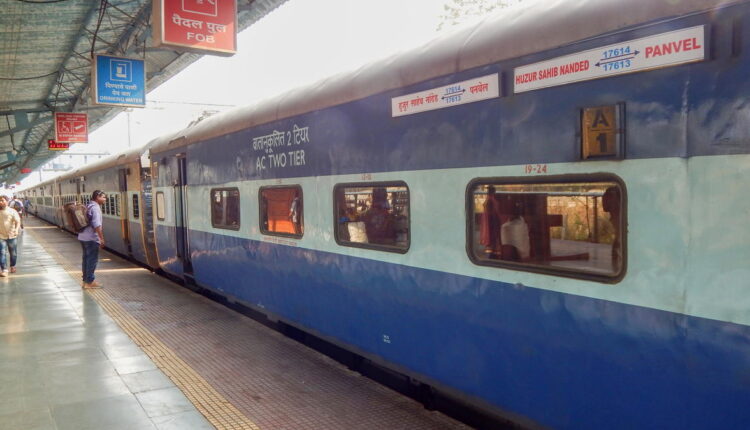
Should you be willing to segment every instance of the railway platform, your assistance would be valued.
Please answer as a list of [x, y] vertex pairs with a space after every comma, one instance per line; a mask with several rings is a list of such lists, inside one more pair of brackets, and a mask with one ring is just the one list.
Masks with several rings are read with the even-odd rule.
[[80, 287], [80, 246], [72, 235], [34, 218], [29, 218], [19, 244], [18, 272], [0, 281], [0, 429], [269, 429], [463, 429], [468, 427], [440, 413], [426, 410], [422, 405], [360, 375], [337, 362], [240, 313], [200, 295], [106, 251], [100, 252], [97, 280], [104, 284], [104, 289], [83, 291]]

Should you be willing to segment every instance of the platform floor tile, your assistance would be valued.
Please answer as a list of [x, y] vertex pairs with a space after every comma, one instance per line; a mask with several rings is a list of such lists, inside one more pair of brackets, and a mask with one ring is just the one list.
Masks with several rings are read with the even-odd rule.
[[[19, 241], [18, 272], [7, 277], [0, 277], [0, 430], [102, 430], [174, 429], [173, 423], [184, 423], [183, 429], [200, 429], [213, 428], [192, 404], [185, 405], [184, 396], [178, 400], [171, 392], [160, 396], [164, 389], [176, 390], [175, 385], [165, 376], [107, 313], [80, 286], [39, 244], [31, 233], [31, 228], [50, 229], [31, 222]], [[149, 409], [138, 397], [150, 394], [150, 403], [160, 402], [163, 411], [175, 410], [174, 417], [164, 413], [157, 418], [149, 415]]]
[[[440, 413], [426, 410], [418, 403], [353, 372], [331, 359], [310, 349], [251, 319], [104, 251], [101, 255], [96, 277], [106, 287], [87, 293], [111, 316], [158, 367], [217, 429], [235, 429], [248, 428], [265, 430], [306, 429], [410, 429], [464, 429], [468, 427]], [[74, 237], [57, 229], [44, 228], [41, 222], [34, 220], [30, 223], [33, 235], [74, 280], [80, 278], [80, 246]], [[153, 422], [164, 428], [184, 428], [188, 425], [204, 428], [202, 423], [194, 423], [195, 412], [179, 410], [179, 406], [165, 407], [150, 398], [158, 391], [176, 392], [168, 387], [135, 394]], [[112, 358], [113, 366], [138, 373], [150, 371], [146, 359]], [[129, 390], [158, 387], [159, 381], [142, 374], [122, 381]]]

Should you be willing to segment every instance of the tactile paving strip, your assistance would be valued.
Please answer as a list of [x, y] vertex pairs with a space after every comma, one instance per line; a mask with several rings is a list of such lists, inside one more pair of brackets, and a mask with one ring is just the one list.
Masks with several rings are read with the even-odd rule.
[[[175, 384], [217, 430], [261, 430], [258, 426], [253, 423], [219, 393], [203, 378], [136, 320], [125, 311], [119, 304], [114, 301], [104, 289], [89, 291], [90, 295], [105, 309], [110, 316], [135, 343], [149, 356], [159, 369], [172, 380]], [[81, 271], [69, 264], [65, 258], [34, 233], [33, 229], [26, 229], [66, 271], [70, 276], [77, 280], [81, 278]]]

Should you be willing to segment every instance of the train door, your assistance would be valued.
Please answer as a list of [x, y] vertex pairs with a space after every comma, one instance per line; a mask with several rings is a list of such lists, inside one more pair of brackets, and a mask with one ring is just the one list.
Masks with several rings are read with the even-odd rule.
[[54, 216], [55, 224], [59, 226], [64, 228], [65, 224], [64, 221], [62, 205], [62, 183], [56, 183], [57, 187], [57, 195], [53, 194], [53, 204]]
[[118, 169], [118, 184], [119, 200], [121, 205], [119, 214], [121, 225], [121, 234], [123, 243], [127, 252], [128, 256], [132, 257], [132, 247], [130, 237], [129, 218], [128, 216], [129, 212], [127, 188], [127, 184], [128, 168]]
[[140, 162], [142, 166], [148, 166], [141, 168], [141, 200], [143, 208], [140, 212], [143, 234], [143, 239], [146, 257], [149, 266], [154, 267], [158, 267], [158, 260], [155, 249], [156, 249], [153, 216], [152, 177], [148, 157]]
[[174, 186], [175, 205], [176, 243], [176, 250], [178, 258], [183, 262], [183, 274], [190, 277], [193, 273], [192, 264], [190, 259], [188, 233], [188, 223], [187, 180], [187, 161], [184, 155], [178, 155], [177, 160], [177, 180]]

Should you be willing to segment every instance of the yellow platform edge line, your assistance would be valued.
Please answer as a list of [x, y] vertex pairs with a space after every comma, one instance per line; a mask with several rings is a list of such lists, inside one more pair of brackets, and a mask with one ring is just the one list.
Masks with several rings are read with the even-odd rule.
[[[97, 302], [120, 327], [151, 359], [162, 372], [171, 379], [202, 415], [218, 430], [261, 430], [258, 426], [251, 421], [230, 402], [217, 391], [201, 376], [138, 321], [126, 311], [103, 289], [88, 291], [89, 295]], [[63, 256], [45, 242], [31, 229], [26, 229], [34, 238], [65, 270], [75, 280], [80, 279], [82, 275], [81, 271], [76, 267], [69, 265]]]

